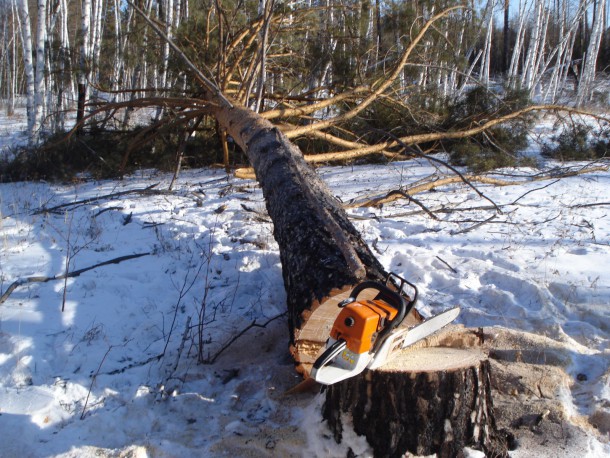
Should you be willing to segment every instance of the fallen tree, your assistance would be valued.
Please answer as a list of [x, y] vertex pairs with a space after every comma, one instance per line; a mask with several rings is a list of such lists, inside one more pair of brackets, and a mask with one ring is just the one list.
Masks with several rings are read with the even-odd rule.
[[[310, 366], [323, 346], [333, 321], [338, 312], [337, 303], [348, 295], [357, 284], [365, 280], [382, 282], [387, 273], [350, 221], [342, 205], [331, 193], [290, 139], [302, 135], [320, 136], [323, 129], [354, 117], [386, 91], [404, 68], [411, 52], [434, 22], [449, 14], [449, 10], [435, 16], [425, 23], [406, 49], [388, 77], [365, 90], [358, 89], [351, 92], [350, 99], [359, 101], [357, 106], [337, 117], [308, 125], [280, 130], [267, 119], [228, 97], [191, 62], [151, 20], [150, 25], [174, 50], [186, 64], [201, 86], [197, 104], [191, 104], [199, 117], [203, 111], [216, 119], [221, 129], [246, 153], [262, 189], [268, 212], [274, 224], [274, 236], [279, 246], [288, 309], [291, 351], [299, 371], [307, 376]], [[341, 412], [345, 411], [371, 427], [357, 429], [367, 436], [377, 455], [399, 456], [405, 453], [438, 453], [443, 456], [456, 455], [465, 445], [503, 456], [507, 453], [502, 433], [495, 426], [486, 355], [467, 346], [458, 351], [460, 358], [455, 357], [456, 350], [436, 349], [432, 359], [424, 359], [412, 366], [398, 358], [394, 365], [368, 372], [332, 387], [327, 393], [324, 415], [338, 440], [342, 429]], [[379, 439], [375, 438], [379, 423], [367, 421], [372, 412], [398, 419], [397, 426]], [[432, 360], [443, 354], [455, 356], [451, 365], [439, 366]], [[421, 319], [416, 312], [405, 321], [412, 323]], [[409, 426], [416, 423], [424, 425], [425, 433]], [[180, 111], [180, 122], [190, 119], [188, 113]], [[422, 136], [425, 141], [432, 137]]]
[[[263, 191], [268, 211], [274, 223], [274, 236], [279, 245], [284, 283], [287, 292], [292, 354], [299, 370], [306, 375], [328, 336], [328, 331], [338, 312], [337, 303], [348, 295], [355, 285], [362, 280], [382, 281], [386, 273], [351, 223], [341, 205], [332, 195], [319, 177], [305, 161], [300, 151], [276, 128], [258, 115], [242, 107], [232, 106], [217, 110], [217, 118], [248, 155]], [[406, 452], [454, 456], [465, 446], [475, 447], [503, 457], [506, 453], [506, 443], [495, 425], [489, 380], [489, 367], [485, 355], [475, 350], [436, 349], [437, 354], [424, 353], [424, 359], [413, 365], [395, 363], [389, 368], [383, 367], [334, 385], [327, 392], [324, 414], [337, 440], [341, 439], [341, 411], [347, 411], [365, 427], [355, 423], [356, 431], [366, 435], [378, 456], [401, 456]], [[375, 433], [385, 425], [388, 418], [405, 419], [381, 436]], [[433, 363], [443, 353], [454, 361], [452, 365], [438, 366]], [[372, 426], [371, 415], [379, 419]], [[447, 424], [453, 425], [448, 434]]]

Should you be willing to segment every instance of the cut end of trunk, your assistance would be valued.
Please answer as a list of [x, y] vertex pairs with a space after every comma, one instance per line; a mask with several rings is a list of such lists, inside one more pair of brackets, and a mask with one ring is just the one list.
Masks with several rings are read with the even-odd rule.
[[[341, 309], [337, 305], [342, 301], [348, 298], [356, 285], [348, 285], [341, 288], [334, 289], [328, 296], [320, 301], [314, 301], [311, 305], [310, 309], [303, 312], [302, 317], [303, 324], [295, 333], [294, 343], [291, 347], [291, 352], [296, 364], [297, 371], [305, 377], [309, 375], [312, 365], [323, 350], [334, 322]], [[401, 326], [412, 326], [422, 321], [421, 316], [415, 309], [407, 316]], [[378, 291], [371, 289], [366, 289], [359, 295], [359, 299], [372, 299], [377, 295]]]

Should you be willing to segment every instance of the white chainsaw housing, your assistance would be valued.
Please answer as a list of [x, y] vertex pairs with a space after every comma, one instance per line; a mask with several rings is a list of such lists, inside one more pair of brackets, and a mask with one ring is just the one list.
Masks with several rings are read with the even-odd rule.
[[[328, 363], [318, 368], [314, 366], [311, 373], [311, 377], [321, 384], [330, 385], [362, 373], [366, 368], [373, 369], [381, 367], [386, 363], [388, 358], [398, 350], [402, 349], [438, 331], [456, 319], [460, 311], [460, 307], [455, 307], [439, 314], [409, 329], [404, 328], [396, 330], [390, 333], [385, 341], [376, 353], [368, 352], [360, 354], [355, 353], [348, 349], [346, 345], [337, 350], [336, 354], [332, 355]], [[330, 336], [325, 347], [329, 348], [338, 341]]]
[[[311, 377], [321, 384], [330, 385], [354, 376], [362, 372], [369, 364], [374, 357], [369, 352], [360, 354], [354, 352], [345, 347], [334, 357], [330, 363], [317, 369], [314, 367], [311, 373]], [[330, 336], [327, 343], [327, 349], [337, 341]]]

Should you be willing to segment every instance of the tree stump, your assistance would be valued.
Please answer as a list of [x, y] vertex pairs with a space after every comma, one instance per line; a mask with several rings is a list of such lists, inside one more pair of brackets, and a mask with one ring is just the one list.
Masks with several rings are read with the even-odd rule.
[[470, 447], [484, 451], [487, 456], [507, 456], [506, 442], [503, 435], [496, 427], [491, 396], [490, 365], [486, 355], [481, 350], [443, 347], [429, 347], [403, 351], [381, 368], [330, 386], [326, 391], [326, 400], [322, 412], [336, 440], [340, 442], [344, 428], [352, 427], [357, 434], [365, 436], [375, 455], [381, 457], [401, 457], [407, 452], [418, 455], [436, 454], [440, 457], [462, 456], [464, 447]]

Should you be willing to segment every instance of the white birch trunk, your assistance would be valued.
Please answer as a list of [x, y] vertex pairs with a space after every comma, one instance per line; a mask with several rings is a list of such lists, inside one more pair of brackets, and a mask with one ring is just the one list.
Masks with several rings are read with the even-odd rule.
[[17, 38], [17, 29], [15, 26], [16, 18], [17, 14], [14, 0], [11, 0], [11, 33], [12, 39], [11, 60], [10, 77], [9, 98], [7, 110], [7, 114], [10, 116], [14, 115], [17, 83], [17, 44], [16, 46]]
[[112, 100], [116, 100], [122, 73], [124, 69], [122, 59], [121, 26], [121, 22], [119, 4], [119, 0], [113, 0], [114, 22], [114, 31], [115, 35], [114, 44], [115, 47], [112, 83], [112, 88], [115, 93]]
[[89, 76], [91, 60], [90, 52], [91, 32], [91, 0], [82, 0], [81, 31], [81, 45], [78, 76], [78, 93], [77, 116], [77, 123], [83, 120], [87, 97]]
[[493, 20], [495, 5], [495, 0], [489, 0], [487, 4], [486, 13], [486, 21], [487, 25], [485, 43], [481, 61], [480, 74], [481, 83], [489, 88], [490, 74], [491, 49], [493, 32]]
[[598, 0], [592, 27], [591, 34], [584, 63], [581, 77], [579, 82], [576, 100], [577, 106], [581, 106], [585, 103], [591, 100], [592, 94], [592, 86], [595, 79], [596, 63], [603, 34], [603, 28], [605, 13], [606, 0]]
[[556, 46], [548, 57], [547, 64], [556, 56], [555, 63], [544, 98], [545, 101], [553, 103], [557, 100], [559, 89], [565, 87], [565, 81], [570, 64], [571, 65], [573, 45], [574, 45], [576, 32], [582, 15], [586, 10], [587, 1], [581, 3], [578, 10], [568, 24], [568, 0], [563, 0], [558, 13], [558, 21], [560, 24], [559, 35], [559, 41]]
[[[165, 31], [167, 36], [171, 39], [173, 34], [173, 17], [174, 7], [173, 0], [165, 0]], [[163, 52], [162, 67], [160, 83], [161, 88], [165, 89], [167, 82], [167, 76], [170, 52], [169, 42], [164, 42]]]
[[531, 87], [536, 57], [540, 46], [542, 19], [542, 10], [543, 6], [541, 0], [537, 0], [535, 11], [535, 23], [533, 28], [527, 53], [522, 76], [522, 88], [529, 90]]
[[103, 13], [105, 9], [105, 0], [94, 0], [92, 10], [91, 21], [91, 37], [89, 54], [90, 58], [90, 63], [89, 78], [94, 87], [92, 96], [95, 100], [98, 95], [99, 69], [99, 65], [103, 32]]
[[37, 140], [41, 129], [44, 114], [45, 100], [45, 66], [46, 62], [45, 55], [45, 47], [47, 36], [47, 26], [46, 22], [47, 16], [47, 4], [46, 0], [38, 0], [38, 10], [37, 31], [35, 85], [35, 96], [34, 100], [35, 120], [36, 128], [37, 132], [35, 138]]
[[36, 133], [38, 129], [36, 125], [35, 98], [35, 78], [32, 51], [32, 39], [30, 17], [29, 13], [28, 0], [19, 0], [19, 7], [21, 27], [24, 67], [26, 82], [26, 101], [28, 125], [27, 127], [28, 141], [31, 145], [36, 142]]
[[21, 36], [20, 32], [16, 32], [21, 30], [21, 23], [19, 15], [18, 7], [15, 0], [11, 0], [11, 12], [13, 40], [12, 64], [12, 92], [13, 96], [10, 107], [14, 112], [15, 104], [15, 99], [17, 95], [17, 90], [18, 68], [19, 67], [17, 53], [17, 41]]
[[9, 55], [10, 39], [8, 36], [9, 21], [7, 11], [0, 11], [0, 17], [2, 20], [2, 38], [0, 53], [0, 99], [8, 99], [8, 91], [7, 91], [9, 83]]
[[526, 29], [525, 24], [529, 17], [529, 9], [527, 9], [527, 3], [525, 0], [520, 6], [519, 23], [517, 31], [517, 35], [511, 58], [511, 61], [508, 74], [509, 86], [514, 89], [518, 87], [519, 61], [523, 49], [523, 45]]

